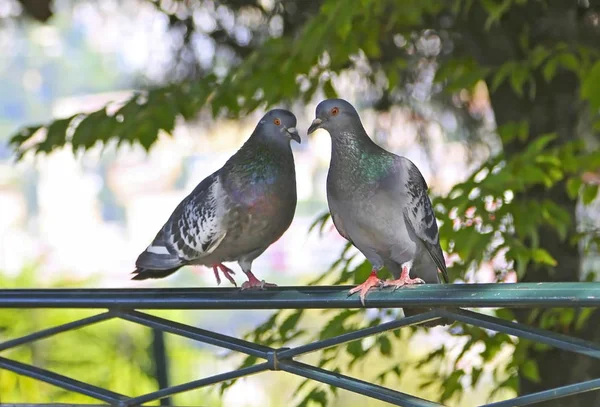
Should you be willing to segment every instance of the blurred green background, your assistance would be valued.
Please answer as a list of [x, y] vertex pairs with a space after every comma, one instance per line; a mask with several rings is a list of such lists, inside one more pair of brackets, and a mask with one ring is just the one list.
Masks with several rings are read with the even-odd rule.
[[[135, 259], [181, 199], [204, 177], [221, 166], [249, 135], [262, 112], [273, 106], [290, 108], [296, 115], [304, 143], [295, 147], [299, 203], [294, 221], [287, 233], [255, 262], [256, 277], [281, 284], [354, 284], [363, 281], [370, 270], [363, 257], [337, 234], [328, 218], [324, 182], [330, 155], [327, 132], [304, 137], [317, 103], [327, 97], [341, 96], [356, 105], [370, 137], [386, 148], [411, 159], [420, 168], [430, 188], [440, 228], [441, 241], [453, 283], [539, 281], [596, 281], [598, 271], [600, 155], [600, 1], [455, 0], [451, 1], [339, 0], [300, 1], [284, 0], [2, 0], [0, 10], [0, 288], [63, 287], [158, 287], [215, 285], [211, 269], [187, 268], [164, 280], [136, 283], [129, 280]], [[456, 324], [449, 328], [409, 328], [306, 356], [308, 362], [452, 406], [472, 406], [600, 376], [600, 366], [589, 359], [474, 327]], [[3, 352], [4, 356], [133, 396], [157, 389], [152, 362], [150, 330], [122, 321], [109, 321]], [[395, 310], [281, 311], [250, 311], [159, 312], [155, 315], [274, 346], [305, 343], [396, 318]], [[210, 406], [383, 406], [377, 402], [276, 371], [174, 396], [173, 405]], [[177, 384], [256, 362], [166, 334], [171, 384]], [[517, 310], [487, 310], [497, 316], [596, 341], [600, 338], [600, 313], [589, 309]], [[93, 403], [89, 399], [0, 369], [0, 403]], [[0, 341], [87, 316], [90, 312], [59, 310], [0, 310]], [[570, 398], [570, 405], [600, 405], [600, 391]]]

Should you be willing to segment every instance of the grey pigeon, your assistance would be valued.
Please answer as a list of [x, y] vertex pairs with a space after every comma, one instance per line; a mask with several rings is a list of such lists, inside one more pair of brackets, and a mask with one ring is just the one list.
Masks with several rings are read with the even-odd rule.
[[[384, 286], [400, 287], [420, 283], [440, 283], [438, 269], [442, 271], [443, 281], [448, 282], [445, 260], [439, 243], [438, 228], [427, 191], [428, 187], [418, 168], [408, 159], [386, 151], [371, 140], [362, 125], [359, 115], [351, 104], [341, 99], [329, 99], [321, 102], [316, 109], [316, 117], [308, 130], [308, 135], [320, 127], [328, 131], [332, 141], [331, 160], [327, 180], [327, 193], [328, 203], [333, 222], [340, 234], [358, 248], [372, 265], [372, 273], [366, 281], [351, 290], [349, 295], [359, 291], [362, 304], [368, 291], [372, 288]], [[391, 271], [396, 280], [381, 281], [376, 274], [384, 265]]]
[[206, 178], [179, 204], [151, 243], [137, 258], [134, 280], [166, 277], [186, 265], [203, 265], [212, 267], [219, 285], [219, 268], [229, 281], [236, 285], [232, 276], [234, 272], [221, 263], [236, 260], [248, 279], [241, 288], [262, 288], [276, 285], [257, 280], [251, 270], [252, 262], [259, 256], [289, 228], [294, 216], [297, 200], [295, 167], [290, 140], [301, 141], [296, 128], [296, 116], [287, 110], [274, 109], [264, 115], [247, 141], [221, 168]]

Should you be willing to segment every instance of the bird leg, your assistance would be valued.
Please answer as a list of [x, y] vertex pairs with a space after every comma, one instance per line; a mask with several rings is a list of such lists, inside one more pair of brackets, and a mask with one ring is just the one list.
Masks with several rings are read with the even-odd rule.
[[378, 278], [377, 273], [378, 270], [375, 268], [373, 268], [368, 278], [361, 284], [355, 287], [349, 291], [348, 296], [360, 291], [359, 297], [361, 302], [364, 307], [365, 305], [365, 298], [367, 293], [372, 289], [381, 287], [382, 281]]
[[268, 283], [263, 280], [258, 280], [250, 270], [243, 270], [247, 277], [248, 277], [248, 281], [244, 282], [241, 287], [241, 290], [250, 289], [263, 289], [267, 287], [277, 287], [277, 285], [272, 283]]
[[401, 274], [399, 278], [395, 280], [388, 280], [384, 281], [383, 285], [384, 287], [393, 286], [395, 290], [406, 285], [425, 284], [425, 281], [419, 278], [411, 279], [409, 274], [412, 266], [412, 261], [402, 264], [402, 270]]
[[218, 286], [221, 282], [219, 274], [219, 269], [223, 274], [233, 285], [237, 287], [237, 285], [235, 281], [231, 275], [236, 273], [234, 271], [222, 264], [217, 264], [212, 266], [215, 277], [217, 281]]

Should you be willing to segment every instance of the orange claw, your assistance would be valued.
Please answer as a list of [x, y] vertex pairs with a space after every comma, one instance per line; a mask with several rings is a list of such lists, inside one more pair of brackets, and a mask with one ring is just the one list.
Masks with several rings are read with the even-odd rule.
[[222, 264], [217, 264], [212, 266], [215, 277], [217, 281], [217, 284], [220, 285], [221, 281], [218, 270], [219, 271], [220, 269], [223, 274], [233, 285], [237, 287], [237, 285], [231, 274], [235, 274], [235, 272], [224, 265]]
[[248, 278], [248, 281], [244, 282], [241, 287], [241, 290], [252, 289], [263, 289], [267, 287], [277, 287], [277, 285], [272, 283], [268, 283], [263, 280], [262, 281], [257, 279], [251, 271], [247, 271], [249, 272], [245, 272]]
[[383, 287], [393, 286], [395, 290], [406, 285], [425, 284], [425, 281], [419, 278], [411, 279], [409, 273], [410, 271], [408, 266], [402, 266], [402, 271], [401, 275], [398, 279], [394, 280], [387, 280], [383, 282]]
[[377, 270], [373, 269], [371, 273], [367, 279], [361, 284], [357, 286], [350, 290], [348, 294], [349, 296], [357, 292], [360, 292], [359, 296], [361, 302], [364, 307], [365, 305], [365, 298], [367, 293], [372, 289], [381, 287], [382, 281], [377, 276]]

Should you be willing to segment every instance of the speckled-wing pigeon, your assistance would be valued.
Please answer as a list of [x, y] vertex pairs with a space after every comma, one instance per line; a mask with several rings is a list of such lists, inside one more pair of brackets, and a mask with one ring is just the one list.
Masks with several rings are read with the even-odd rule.
[[[448, 282], [445, 260], [439, 243], [438, 228], [427, 191], [428, 187], [417, 167], [408, 159], [389, 152], [380, 147], [369, 138], [354, 107], [344, 99], [327, 99], [316, 107], [316, 117], [308, 130], [309, 134], [319, 128], [329, 131], [332, 142], [331, 160], [327, 180], [327, 193], [328, 203], [333, 222], [340, 234], [360, 250], [372, 265], [372, 273], [366, 281], [351, 290], [349, 295], [359, 291], [362, 304], [370, 288], [385, 286], [399, 287], [420, 283], [440, 283], [438, 269], [442, 271], [443, 281]], [[377, 277], [377, 272], [385, 265], [396, 279], [383, 281]], [[410, 279], [410, 272], [416, 278]]]
[[150, 245], [137, 258], [134, 280], [166, 277], [186, 265], [199, 265], [212, 266], [217, 281], [220, 285], [219, 268], [229, 281], [235, 285], [234, 272], [221, 263], [236, 260], [249, 280], [242, 285], [242, 289], [275, 285], [257, 279], [251, 271], [252, 262], [284, 234], [293, 220], [297, 201], [295, 167], [290, 140], [301, 141], [296, 128], [296, 116], [287, 110], [275, 109], [265, 114], [248, 140], [221, 168], [203, 180], [176, 208]]

